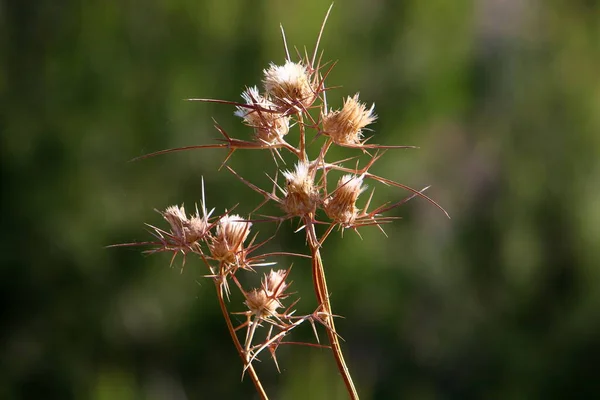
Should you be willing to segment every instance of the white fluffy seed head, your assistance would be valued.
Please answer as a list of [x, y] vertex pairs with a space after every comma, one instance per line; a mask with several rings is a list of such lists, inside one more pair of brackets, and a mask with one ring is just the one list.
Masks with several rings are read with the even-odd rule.
[[314, 89], [310, 82], [306, 67], [303, 64], [287, 61], [282, 67], [272, 63], [268, 68], [264, 70], [264, 77], [263, 81], [266, 93], [271, 97], [274, 103], [286, 109], [290, 107], [297, 106], [309, 107], [314, 101], [316, 97]]

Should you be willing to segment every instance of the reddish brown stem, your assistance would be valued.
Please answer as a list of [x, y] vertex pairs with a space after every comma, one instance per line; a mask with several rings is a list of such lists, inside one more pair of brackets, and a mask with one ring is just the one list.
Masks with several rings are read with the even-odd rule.
[[306, 146], [306, 135], [302, 112], [298, 113], [298, 123], [300, 134], [300, 141], [299, 146], [300, 160], [304, 162], [307, 161]]
[[359, 400], [358, 394], [344, 358], [341, 348], [338, 336], [335, 329], [334, 320], [329, 297], [322, 259], [320, 254], [319, 243], [312, 238], [316, 238], [316, 233], [313, 224], [306, 220], [307, 238], [311, 250], [312, 260], [312, 271], [313, 283], [317, 300], [322, 307], [322, 309], [326, 316], [327, 334], [338, 369], [343, 379], [351, 400]]

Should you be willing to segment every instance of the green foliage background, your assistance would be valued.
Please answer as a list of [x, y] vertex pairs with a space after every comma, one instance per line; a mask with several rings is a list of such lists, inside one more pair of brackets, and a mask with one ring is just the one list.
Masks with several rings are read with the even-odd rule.
[[[326, 60], [339, 60], [328, 83], [342, 86], [327, 97], [334, 107], [359, 90], [364, 101], [375, 102], [379, 120], [373, 127], [377, 144], [416, 144], [421, 150], [387, 152], [376, 172], [414, 187], [434, 185], [428, 192], [451, 213], [452, 221], [419, 199], [393, 212], [404, 219], [387, 228], [388, 239], [376, 229], [364, 229], [362, 241], [355, 234], [334, 235], [323, 250], [334, 310], [347, 318], [338, 321], [350, 367], [363, 399], [594, 398], [600, 393], [596, 370], [600, 352], [600, 4], [593, 1], [344, 0], [336, 2], [322, 42]], [[188, 152], [129, 163], [131, 158], [164, 148], [209, 143], [219, 136], [212, 126], [212, 116], [233, 136], [245, 139], [250, 134], [227, 106], [184, 102], [183, 98], [202, 97], [236, 100], [246, 85], [259, 84], [263, 67], [284, 59], [278, 24], [283, 23], [290, 45], [312, 47], [328, 3], [321, 1], [162, 0], [138, 1], [5, 1], [0, 2], [0, 105], [2, 208], [0, 399], [147, 399], [254, 398], [250, 379], [240, 381], [241, 365], [219, 313], [213, 289], [199, 261], [189, 259], [184, 272], [168, 268], [169, 256], [142, 257], [137, 249], [104, 249], [105, 245], [148, 239], [143, 223], [162, 224], [154, 209], [184, 203], [189, 207], [200, 200], [200, 178], [205, 177], [209, 205], [220, 212], [241, 202], [238, 211], [249, 212], [261, 199], [225, 171], [216, 171], [225, 153], [217, 150]], [[345, 391], [327, 350], [291, 346], [279, 351], [280, 375], [266, 356], [258, 369], [274, 399], [344, 399]], [[275, 169], [268, 154], [237, 152], [230, 165], [250, 179], [259, 181]], [[293, 283], [307, 310], [313, 307], [308, 265], [297, 259], [282, 259], [282, 267], [294, 262]], [[302, 251], [303, 239], [286, 228], [269, 249]], [[400, 191], [373, 184], [379, 203], [404, 197]], [[310, 340], [309, 331], [299, 333], [296, 338]]]

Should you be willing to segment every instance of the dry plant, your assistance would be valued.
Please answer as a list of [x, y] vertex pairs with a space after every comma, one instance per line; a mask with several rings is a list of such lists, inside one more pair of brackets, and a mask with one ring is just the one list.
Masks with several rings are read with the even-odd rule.
[[[148, 225], [155, 240], [147, 242], [122, 244], [117, 246], [151, 246], [147, 253], [172, 252], [171, 264], [178, 253], [183, 255], [183, 265], [188, 254], [199, 256], [209, 270], [207, 275], [215, 284], [218, 302], [232, 339], [243, 364], [243, 373], [250, 376], [261, 398], [266, 400], [267, 396], [252, 363], [266, 350], [278, 368], [276, 354], [279, 345], [300, 344], [331, 349], [350, 398], [358, 399], [357, 392], [343, 356], [330, 302], [321, 250], [327, 238], [334, 229], [355, 231], [366, 226], [376, 226], [384, 233], [381, 226], [398, 218], [382, 215], [414, 197], [424, 198], [448, 215], [438, 204], [423, 193], [427, 188], [416, 190], [368, 171], [387, 149], [406, 149], [414, 146], [384, 146], [368, 143], [362, 132], [377, 119], [373, 108], [361, 102], [358, 94], [346, 98], [340, 110], [331, 110], [327, 106], [325, 81], [336, 63], [323, 63], [318, 47], [331, 6], [323, 22], [312, 55], [298, 53], [298, 61], [292, 61], [282, 29], [286, 58], [283, 65], [271, 64], [264, 71], [262, 90], [251, 86], [242, 93], [243, 102], [208, 99], [187, 99], [191, 101], [220, 103], [236, 107], [234, 114], [253, 130], [252, 140], [233, 139], [216, 121], [215, 126], [222, 136], [221, 143], [195, 146], [165, 150], [143, 156], [137, 159], [190, 149], [227, 149], [228, 153], [222, 165], [247, 186], [265, 198], [252, 212], [256, 213], [267, 201], [277, 203], [281, 211], [279, 216], [263, 216], [259, 219], [245, 218], [226, 210], [221, 215], [213, 215], [214, 209], [207, 211], [203, 181], [201, 210], [188, 215], [183, 206], [170, 206], [160, 213], [168, 224], [167, 230]], [[253, 223], [276, 223], [278, 229], [285, 220], [299, 220], [297, 232], [304, 232], [312, 269], [312, 281], [318, 306], [311, 314], [297, 316], [294, 308], [299, 299], [287, 304], [290, 268], [265, 271], [260, 287], [246, 290], [241, 282], [240, 273], [255, 273], [257, 269], [273, 265], [267, 258], [277, 255], [303, 256], [285, 252], [273, 253], [260, 253], [261, 247], [275, 236], [257, 243], [257, 234], [249, 240]], [[256, 186], [226, 164], [235, 150], [267, 150], [279, 171], [271, 178], [273, 186], [268, 190]], [[366, 190], [365, 179], [410, 192], [407, 197], [393, 204], [386, 203], [369, 210], [373, 196], [373, 191], [362, 208], [357, 207], [357, 199]], [[297, 327], [305, 323], [312, 325], [317, 343], [301, 343], [290, 341], [287, 336]], [[358, 157], [332, 161], [327, 158], [331, 146], [339, 146], [360, 152]], [[239, 290], [244, 298], [245, 312], [231, 312], [229, 308], [231, 290]], [[297, 159], [293, 169], [279, 170], [279, 163], [285, 163], [282, 152], [287, 152]], [[306, 147], [317, 142], [321, 143], [315, 158], [309, 159]], [[317, 326], [323, 326], [330, 344], [320, 345]], [[329, 174], [334, 171], [341, 175], [332, 190], [328, 181]], [[240, 325], [235, 327], [230, 314], [242, 314], [246, 320]], [[298, 128], [298, 142], [293, 146], [289, 141], [291, 128]], [[357, 160], [354, 168], [344, 167], [342, 163]], [[365, 166], [359, 167], [360, 155], [366, 159]], [[279, 172], [284, 178], [280, 185]]]

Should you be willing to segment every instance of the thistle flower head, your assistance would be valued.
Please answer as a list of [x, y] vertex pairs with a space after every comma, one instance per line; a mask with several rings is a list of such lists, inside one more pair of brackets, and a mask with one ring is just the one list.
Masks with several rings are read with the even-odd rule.
[[284, 293], [289, 285], [285, 281], [287, 275], [287, 271], [283, 270], [279, 270], [275, 271], [271, 270], [268, 274], [265, 274], [262, 283], [262, 288], [271, 296], [277, 298], [281, 298], [285, 297]]
[[196, 241], [204, 237], [208, 230], [209, 224], [205, 217], [200, 217], [198, 213], [197, 213], [189, 218], [186, 226], [185, 227], [186, 236], [189, 240]]
[[179, 206], [174, 205], [167, 207], [165, 211], [161, 213], [164, 219], [168, 222], [171, 227], [171, 230], [174, 236], [180, 237], [184, 237], [183, 230], [183, 224], [187, 222], [187, 217], [183, 206], [179, 207]]
[[374, 104], [369, 109], [364, 103], [360, 103], [358, 99], [359, 95], [357, 94], [353, 97], [349, 97], [345, 100], [341, 110], [332, 111], [322, 116], [323, 130], [326, 135], [330, 136], [335, 143], [339, 145], [357, 145], [361, 143], [362, 137], [362, 129], [375, 121], [377, 117], [374, 113]]
[[314, 183], [314, 176], [309, 164], [299, 160], [294, 171], [284, 171], [283, 174], [286, 179], [285, 196], [282, 205], [283, 209], [290, 215], [300, 216], [305, 215], [315, 210], [319, 202], [319, 192]]
[[284, 281], [288, 273], [284, 270], [279, 270], [275, 271], [271, 270], [269, 273], [264, 275], [262, 282], [261, 288], [251, 290], [250, 292], [245, 293], [246, 300], [245, 303], [251, 312], [258, 317], [265, 318], [274, 314], [278, 308], [282, 307], [280, 300], [286, 297], [285, 291], [289, 285]]
[[282, 67], [272, 63], [268, 69], [264, 69], [264, 85], [266, 93], [272, 98], [274, 103], [286, 109], [292, 106], [301, 105], [308, 108], [314, 101], [316, 97], [314, 89], [310, 82], [310, 78], [307, 72], [307, 68], [303, 64], [287, 61]]
[[250, 232], [251, 223], [236, 215], [224, 215], [219, 221], [216, 228], [216, 234], [211, 238], [211, 242], [209, 246], [212, 257], [220, 261], [227, 263], [235, 263], [237, 259], [237, 254], [243, 250], [243, 244]]
[[[261, 92], [256, 86], [246, 88], [241, 94], [243, 103], [200, 97], [187, 100], [234, 105], [236, 109], [233, 114], [254, 130], [254, 142], [233, 138], [215, 121], [215, 126], [222, 136], [221, 143], [181, 147], [152, 153], [136, 159], [191, 149], [227, 149], [228, 153], [222, 165], [253, 190], [264, 197], [257, 210], [270, 201], [278, 203], [286, 215], [266, 217], [264, 221], [282, 222], [298, 216], [306, 235], [306, 244], [310, 250], [308, 255], [284, 252], [254, 253], [277, 235], [255, 244], [257, 234], [246, 244], [252, 225], [250, 221], [226, 211], [218, 217], [210, 217], [214, 210], [207, 212], [202, 184], [202, 214], [187, 215], [183, 206], [171, 206], [160, 212], [171, 228], [167, 231], [150, 225], [153, 242], [126, 243], [119, 246], [153, 245], [149, 253], [172, 252], [171, 264], [179, 253], [183, 253], [183, 264], [189, 253], [199, 256], [208, 268], [217, 290], [218, 301], [232, 338], [244, 365], [244, 373], [248, 372], [261, 398], [268, 398], [252, 364], [259, 354], [268, 349], [277, 366], [275, 352], [280, 345], [300, 343], [283, 339], [294, 329], [306, 321], [311, 324], [318, 341], [316, 321], [325, 327], [331, 346], [306, 343], [311, 346], [331, 348], [351, 399], [358, 396], [342, 355], [324, 273], [323, 259], [319, 250], [334, 228], [355, 229], [373, 224], [383, 232], [381, 225], [397, 218], [380, 216], [417, 195], [442, 208], [421, 192], [404, 185], [370, 173], [369, 168], [384, 154], [378, 150], [411, 146], [383, 146], [367, 143], [363, 138], [363, 130], [377, 119], [373, 107], [360, 102], [358, 94], [344, 99], [342, 108], [328, 111], [325, 82], [335, 63], [321, 63], [322, 55], [319, 46], [331, 6], [321, 26], [311, 58], [306, 50], [299, 62], [291, 62], [283, 27], [282, 33], [286, 56], [284, 65], [270, 64], [263, 72]], [[246, 291], [237, 275], [241, 270], [254, 271], [254, 267], [273, 265], [268, 258], [279, 255], [304, 256], [311, 259], [314, 289], [318, 306], [313, 313], [299, 316], [293, 309], [297, 301], [284, 308], [283, 302], [290, 294], [286, 292], [292, 283], [286, 282], [289, 270], [271, 270], [263, 276], [259, 287]], [[278, 151], [282, 150], [299, 159], [294, 168], [282, 172], [286, 185], [279, 186], [278, 178], [273, 178], [273, 191], [268, 191], [246, 180], [226, 163], [234, 152], [242, 149], [269, 149], [277, 166], [278, 160], [287, 161]], [[413, 192], [410, 197], [390, 205], [386, 203], [368, 213], [371, 197], [360, 211], [356, 205], [357, 198], [366, 190], [364, 178]], [[341, 163], [351, 159], [324, 162], [332, 144], [361, 149], [372, 157], [362, 169], [343, 167]], [[247, 311], [240, 313], [247, 319], [235, 328], [225, 297], [229, 300], [231, 281], [244, 297]], [[328, 136], [315, 161], [308, 162], [310, 141], [306, 133], [315, 130], [316, 137]], [[323, 209], [331, 221], [325, 233], [317, 235], [317, 209]], [[326, 178], [330, 171], [344, 172], [333, 192], [328, 192]], [[298, 146], [287, 143], [290, 124], [299, 131]], [[311, 111], [318, 106], [320, 116], [317, 120]], [[246, 327], [246, 337], [242, 344], [240, 330]], [[266, 330], [264, 335], [260, 332], [258, 341], [253, 337], [260, 329]], [[370, 155], [367, 149], [377, 149], [376, 155]], [[278, 187], [282, 194], [275, 193]]]
[[173, 206], [169, 206], [165, 211], [161, 213], [163, 217], [169, 224], [171, 228], [172, 237], [180, 243], [190, 245], [202, 238], [207, 233], [209, 224], [206, 218], [200, 216], [197, 212], [189, 218], [187, 216], [183, 205], [180, 207], [175, 205]]
[[242, 94], [242, 97], [248, 105], [256, 107], [257, 109], [241, 107], [238, 106], [234, 114], [243, 119], [245, 124], [253, 128], [257, 141], [271, 145], [281, 142], [282, 138], [289, 133], [289, 117], [276, 112], [276, 108], [275, 104], [265, 97], [260, 94], [257, 87], [247, 88]]
[[366, 190], [366, 186], [363, 186], [363, 177], [348, 174], [341, 177], [338, 182], [337, 187], [332, 196], [325, 200], [324, 205], [324, 209], [329, 218], [338, 223], [345, 225], [349, 225], [353, 223], [359, 211], [355, 204], [359, 195]]
[[250, 291], [245, 294], [246, 298], [245, 304], [252, 313], [257, 316], [263, 318], [273, 315], [276, 312], [277, 308], [281, 307], [281, 303], [267, 294], [261, 287], [260, 289], [254, 289]]

